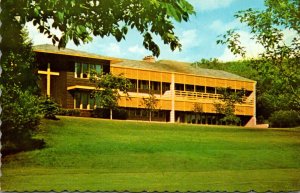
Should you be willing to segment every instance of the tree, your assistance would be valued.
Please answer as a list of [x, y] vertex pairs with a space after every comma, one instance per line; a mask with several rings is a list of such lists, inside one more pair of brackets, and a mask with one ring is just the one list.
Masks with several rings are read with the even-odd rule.
[[38, 92], [37, 81], [37, 77], [35, 74], [36, 67], [33, 53], [31, 49], [31, 42], [28, 38], [28, 33], [22, 30], [20, 36], [15, 38], [21, 38], [17, 48], [17, 53], [10, 51], [1, 57], [1, 61], [2, 73], [0, 79], [0, 86], [2, 93], [0, 100], [2, 110], [1, 117], [2, 147], [1, 151], [3, 154], [7, 154], [28, 149], [36, 148], [36, 145], [43, 145], [42, 141], [32, 139], [38, 129], [38, 125], [40, 124], [40, 115], [39, 100], [36, 95]]
[[128, 96], [128, 92], [131, 87], [131, 82], [127, 79], [121, 75], [116, 76], [111, 74], [112, 73], [103, 74], [105, 73], [96, 74], [98, 73], [92, 73], [90, 80], [92, 82], [96, 84], [96, 89], [92, 92], [92, 96], [95, 98], [95, 102], [100, 108], [109, 109], [110, 109], [110, 119], [112, 119], [112, 110], [117, 108], [118, 106], [118, 101], [121, 97], [120, 92]]
[[[54, 44], [58, 43], [58, 47], [65, 47], [68, 41], [72, 41], [77, 45], [92, 41], [92, 36], [98, 36], [102, 37], [111, 35], [115, 37], [117, 41], [125, 39], [128, 29], [136, 28], [144, 38], [143, 43], [144, 47], [152, 51], [154, 56], [158, 56], [160, 52], [159, 48], [152, 38], [154, 34], [160, 36], [163, 42], [170, 45], [171, 50], [180, 49], [181, 45], [178, 38], [174, 32], [174, 21], [180, 22], [184, 21], [188, 21], [190, 15], [195, 13], [192, 5], [185, 0], [175, 0], [171, 1], [167, 0], [112, 0], [108, 1], [92, 0], [33, 0], [1, 0], [2, 11], [1, 16], [2, 26], [7, 32], [3, 38], [8, 41], [13, 39], [14, 35], [20, 33], [19, 26], [25, 25], [26, 22], [32, 22], [40, 32], [51, 38]], [[63, 33], [60, 38], [51, 32], [51, 29], [58, 29]], [[6, 49], [12, 47], [13, 40], [9, 45], [2, 44]]]
[[236, 112], [235, 106], [236, 104], [241, 103], [242, 103], [243, 97], [245, 93], [244, 90], [238, 91], [236, 91], [236, 92], [229, 87], [225, 89], [223, 88], [219, 88], [219, 92], [221, 93], [221, 99], [220, 97], [221, 102], [218, 102], [214, 103], [215, 108], [217, 113], [222, 114], [225, 116], [221, 119], [220, 120], [225, 122], [227, 124], [232, 124], [236, 125], [237, 124], [241, 121], [240, 118], [235, 115], [235, 110]]
[[[299, 16], [300, 10], [300, 0], [265, 0], [266, 9], [261, 11], [251, 9], [240, 11], [235, 15], [242, 23], [246, 23], [255, 40], [264, 47], [264, 52], [261, 54], [259, 59], [253, 60], [253, 66], [258, 72], [261, 77], [262, 84], [267, 85], [261, 98], [257, 98], [269, 104], [276, 110], [284, 109], [287, 110], [291, 109], [300, 111], [300, 70], [299, 66], [300, 56], [300, 20]], [[245, 57], [246, 52], [239, 41], [239, 35], [235, 30], [230, 30], [216, 43], [227, 44], [228, 48], [235, 54], [240, 54]], [[284, 40], [284, 30], [289, 30], [295, 34], [290, 44]]]
[[142, 105], [146, 108], [149, 113], [149, 120], [151, 123], [152, 117], [152, 113], [156, 108], [158, 102], [158, 98], [157, 100], [156, 97], [153, 93], [149, 93], [149, 96], [147, 97], [143, 97]]
[[[203, 111], [203, 104], [202, 104], [198, 102], [196, 103], [194, 103], [193, 110], [196, 114], [196, 115], [200, 115], [201, 119], [201, 124], [202, 122], [202, 116], [201, 118]], [[196, 116], [196, 124], [198, 124], [198, 119]]]

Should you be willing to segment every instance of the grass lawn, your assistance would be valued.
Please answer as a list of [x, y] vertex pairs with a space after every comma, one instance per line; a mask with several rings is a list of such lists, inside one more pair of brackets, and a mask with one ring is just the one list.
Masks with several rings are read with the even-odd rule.
[[43, 122], [39, 136], [45, 139], [47, 147], [43, 149], [20, 153], [5, 157], [2, 161], [2, 174], [1, 181], [2, 191], [65, 191], [88, 191], [156, 191], [244, 191], [293, 191], [300, 190], [300, 129], [252, 129], [237, 127], [198, 126], [192, 125], [122, 121], [113, 121], [87, 118], [65, 117], [60, 117], [60, 121], [43, 120]]

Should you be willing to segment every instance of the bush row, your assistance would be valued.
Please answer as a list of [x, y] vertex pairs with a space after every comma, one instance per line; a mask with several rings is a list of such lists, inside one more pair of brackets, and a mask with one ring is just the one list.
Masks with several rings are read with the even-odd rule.
[[298, 112], [291, 110], [279, 110], [281, 111], [277, 111], [272, 114], [271, 115], [269, 118], [270, 126], [272, 127], [276, 127], [283, 128], [300, 126], [300, 116], [299, 112]]

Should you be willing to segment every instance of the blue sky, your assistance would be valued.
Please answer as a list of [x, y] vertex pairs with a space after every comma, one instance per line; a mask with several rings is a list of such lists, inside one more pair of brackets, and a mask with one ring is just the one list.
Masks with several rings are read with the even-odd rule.
[[[249, 8], [264, 9], [264, 0], [188, 0], [195, 7], [196, 15], [191, 17], [189, 21], [182, 23], [175, 23], [175, 32], [183, 46], [181, 52], [177, 51], [172, 52], [167, 45], [163, 45], [163, 42], [157, 37], [155, 38], [161, 50], [161, 54], [158, 59], [169, 59], [181, 61], [192, 62], [197, 61], [203, 58], [217, 58], [224, 61], [239, 59], [239, 58], [232, 55], [228, 49], [224, 46], [216, 44], [217, 36], [232, 28], [239, 29], [241, 36], [241, 42], [246, 45], [246, 48], [248, 52], [248, 57], [255, 57], [262, 48], [258, 47], [253, 40], [250, 40], [250, 35], [247, 28], [241, 24], [234, 18], [234, 14], [240, 10], [244, 10]], [[151, 52], [143, 48], [142, 41], [142, 37], [137, 31], [133, 30], [128, 32], [125, 40], [118, 42], [112, 37], [108, 37], [104, 38], [96, 37], [90, 43], [78, 46], [76, 46], [71, 42], [66, 45], [69, 48], [85, 51], [102, 55], [123, 58], [140, 60], [147, 55], [151, 55]], [[42, 35], [38, 33], [32, 25], [28, 24], [29, 33], [35, 45], [40, 44], [47, 43], [51, 44], [51, 41]], [[61, 34], [57, 31], [56, 30], [57, 35]]]

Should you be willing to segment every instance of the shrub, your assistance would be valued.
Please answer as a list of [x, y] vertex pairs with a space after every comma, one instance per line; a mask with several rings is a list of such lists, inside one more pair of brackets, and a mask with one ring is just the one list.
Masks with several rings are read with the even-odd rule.
[[277, 127], [281, 128], [288, 127], [292, 127], [299, 126], [300, 124], [300, 115], [298, 112], [291, 110], [287, 111], [281, 110], [280, 111], [276, 111], [273, 113], [271, 115], [269, 119], [269, 120], [271, 127]]
[[[2, 110], [1, 119], [2, 123], [1, 125], [2, 137], [1, 139], [2, 143], [2, 147], [1, 151], [3, 155], [25, 150], [37, 148], [41, 148], [44, 144], [43, 142], [36, 139], [32, 139], [32, 137], [38, 129], [40, 122], [41, 116], [40, 118], [39, 99], [27, 91], [23, 91], [17, 86], [8, 88], [2, 90], [1, 102]], [[38, 147], [35, 146], [38, 145]]]
[[59, 105], [48, 97], [46, 98], [41, 100], [41, 105], [40, 103], [41, 110], [44, 115], [44, 118], [50, 119], [57, 120], [56, 116], [55, 116], [59, 111]]
[[68, 116], [79, 116], [80, 114], [80, 110], [78, 109], [65, 109], [61, 108], [57, 114], [59, 115]]

